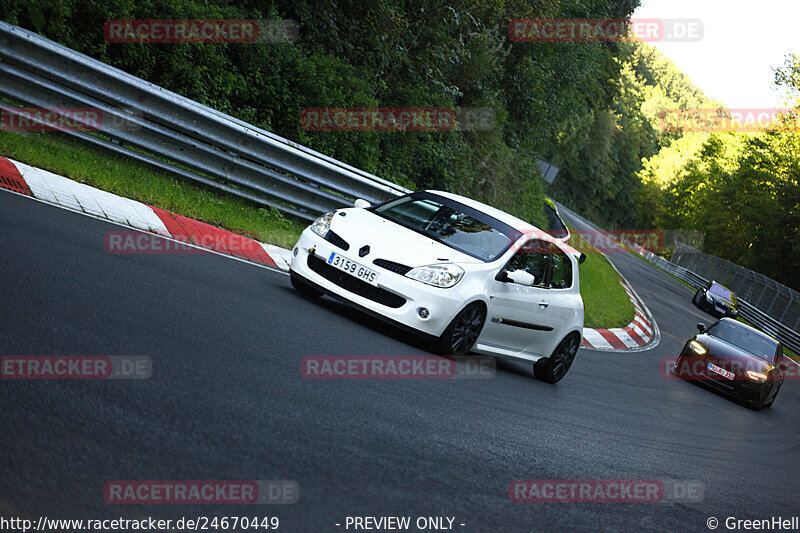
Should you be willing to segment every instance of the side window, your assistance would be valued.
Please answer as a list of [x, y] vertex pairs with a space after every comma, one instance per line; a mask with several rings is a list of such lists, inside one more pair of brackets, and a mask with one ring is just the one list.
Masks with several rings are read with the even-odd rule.
[[533, 239], [524, 245], [512, 258], [506, 267], [507, 271], [523, 270], [533, 275], [536, 281], [535, 287], [560, 289], [571, 288], [573, 279], [571, 259], [565, 253], [549, 242]]
[[555, 249], [552, 254], [552, 273], [551, 286], [552, 288], [561, 289], [572, 287], [572, 264], [569, 257], [562, 251], [558, 249]]
[[526, 243], [512, 258], [506, 267], [507, 271], [523, 270], [531, 274], [535, 277], [535, 287], [546, 287], [545, 283], [547, 276], [548, 265], [552, 251], [551, 245], [546, 242], [534, 239]]

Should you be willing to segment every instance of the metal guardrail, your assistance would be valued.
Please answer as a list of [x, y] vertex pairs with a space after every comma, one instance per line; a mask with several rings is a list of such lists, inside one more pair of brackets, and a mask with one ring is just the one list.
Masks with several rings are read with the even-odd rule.
[[312, 220], [323, 212], [350, 204], [358, 197], [376, 203], [408, 191], [404, 188], [157, 86], [16, 26], [0, 21], [0, 96], [22, 105], [46, 108], [94, 108], [102, 114], [102, 124], [96, 132], [63, 130], [71, 136], [155, 167], [181, 178], [229, 193], [264, 206], [270, 206], [306, 220]]
[[[792, 329], [766, 314], [750, 303], [739, 298], [739, 312], [741, 317], [758, 328], [776, 338], [796, 354], [800, 354], [800, 334]], [[624, 239], [622, 243], [630, 249], [657, 267], [685, 282], [696, 289], [708, 284], [709, 280], [705, 279], [689, 269], [675, 264], [661, 257], [637, 244]], [[592, 229], [609, 235], [596, 225], [557, 203], [559, 210], [567, 211], [586, 225]]]

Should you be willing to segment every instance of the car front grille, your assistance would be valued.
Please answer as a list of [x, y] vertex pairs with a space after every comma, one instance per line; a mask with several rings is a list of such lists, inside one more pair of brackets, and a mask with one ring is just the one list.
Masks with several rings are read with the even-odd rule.
[[329, 265], [322, 259], [313, 254], [308, 256], [307, 264], [310, 269], [327, 280], [348, 291], [390, 308], [400, 308], [406, 303], [406, 299], [398, 295], [384, 289], [376, 287], [357, 278], [341, 271]]
[[404, 276], [406, 274], [413, 269], [408, 266], [395, 262], [383, 259], [375, 259], [373, 262], [375, 265], [390, 271]]
[[349, 249], [349, 243], [336, 233], [329, 229], [325, 236], [325, 240], [338, 247], [346, 251]]

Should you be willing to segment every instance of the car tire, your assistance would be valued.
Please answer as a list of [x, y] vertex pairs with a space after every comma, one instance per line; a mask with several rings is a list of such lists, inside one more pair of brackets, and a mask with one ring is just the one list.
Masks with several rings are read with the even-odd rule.
[[760, 402], [753, 404], [744, 404], [749, 406], [752, 410], [756, 411], [760, 411], [768, 408], [772, 405], [772, 401], [768, 402], [770, 403], [764, 403]]
[[290, 273], [290, 280], [292, 285], [295, 290], [303, 296], [307, 298], [313, 299], [318, 298], [324, 294], [315, 288], [311, 285], [303, 280], [298, 276], [293, 273]]
[[772, 405], [777, 395], [777, 392], [772, 398], [768, 400], [770, 395], [768, 390], [766, 386], [762, 390], [758, 399], [749, 404], [750, 408], [757, 411], [768, 408]]
[[555, 349], [550, 357], [538, 361], [533, 365], [533, 369], [535, 377], [550, 384], [554, 384], [560, 381], [564, 377], [574, 361], [575, 356], [580, 346], [580, 341], [578, 336], [574, 334], [570, 334], [562, 340]]
[[777, 394], [774, 396], [768, 401], [766, 401], [767, 399], [767, 395], [765, 394], [760, 400], [760, 401], [756, 406], [756, 410], [761, 410], [769, 408], [774, 402], [777, 396]]
[[486, 316], [485, 308], [480, 303], [474, 303], [467, 306], [458, 313], [434, 344], [434, 352], [441, 355], [464, 355], [470, 352], [482, 330]]

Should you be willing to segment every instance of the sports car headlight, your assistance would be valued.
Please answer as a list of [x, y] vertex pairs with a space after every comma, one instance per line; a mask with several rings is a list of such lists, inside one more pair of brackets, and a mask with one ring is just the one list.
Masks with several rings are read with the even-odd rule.
[[701, 355], [705, 354], [707, 350], [706, 349], [702, 344], [695, 340], [692, 340], [690, 344], [690, 349], [695, 353], [699, 355]]
[[747, 374], [749, 378], [755, 381], [764, 381], [766, 380], [768, 376], [767, 375], [763, 373], [750, 370], [749, 371], [748, 369]]
[[311, 230], [320, 236], [324, 238], [329, 230], [331, 221], [334, 215], [334, 212], [329, 212], [316, 219], [310, 226]]
[[749, 378], [755, 381], [766, 381], [770, 372], [775, 368], [773, 365], [766, 363], [762, 363], [760, 371], [754, 370], [748, 370], [747, 374]]
[[447, 288], [452, 287], [458, 283], [464, 274], [464, 270], [460, 267], [452, 263], [442, 263], [438, 264], [430, 265], [415, 268], [408, 272], [405, 276], [426, 284], [442, 288]]

